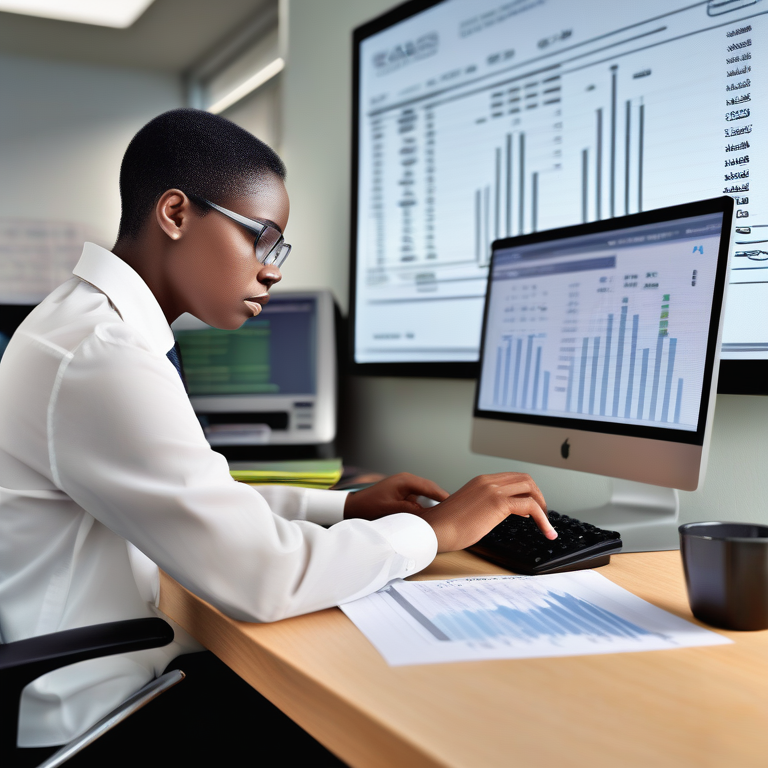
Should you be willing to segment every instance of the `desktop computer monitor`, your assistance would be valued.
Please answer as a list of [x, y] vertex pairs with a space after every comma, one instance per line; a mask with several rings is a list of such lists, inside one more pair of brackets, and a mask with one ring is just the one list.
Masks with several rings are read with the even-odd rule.
[[183, 315], [172, 326], [180, 348], [190, 399], [212, 446], [225, 448], [235, 446], [325, 446], [333, 443], [336, 433], [336, 381], [337, 377], [334, 300], [329, 290], [274, 294], [261, 314], [248, 320], [237, 330], [218, 330], [189, 315]]
[[729, 196], [639, 214], [501, 240], [493, 243], [483, 323], [480, 366], [473, 423], [472, 448], [476, 452], [604, 475], [630, 482], [614, 485], [614, 498], [604, 509], [575, 512], [578, 518], [621, 533], [628, 550], [676, 548], [677, 489], [696, 490], [704, 473], [716, 392], [723, 303], [729, 259], [730, 231], [734, 202]]
[[761, 149], [762, 124], [758, 104], [760, 81], [757, 72], [768, 34], [766, 0], [647, 0], [641, 3], [612, 0], [412, 0], [354, 30], [353, 45], [351, 298], [352, 359], [356, 373], [475, 376], [491, 242], [496, 239], [610, 218], [727, 194], [735, 199], [737, 211], [729, 233], [734, 243], [719, 382], [724, 393], [768, 393], [768, 220], [759, 179], [768, 162]]

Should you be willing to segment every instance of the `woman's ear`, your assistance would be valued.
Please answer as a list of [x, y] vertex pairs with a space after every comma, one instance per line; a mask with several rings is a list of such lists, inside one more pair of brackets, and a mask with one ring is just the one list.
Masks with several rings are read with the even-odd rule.
[[162, 231], [173, 240], [179, 240], [184, 236], [189, 228], [190, 222], [193, 215], [191, 202], [183, 191], [176, 189], [169, 189], [161, 195], [155, 207], [155, 218]]

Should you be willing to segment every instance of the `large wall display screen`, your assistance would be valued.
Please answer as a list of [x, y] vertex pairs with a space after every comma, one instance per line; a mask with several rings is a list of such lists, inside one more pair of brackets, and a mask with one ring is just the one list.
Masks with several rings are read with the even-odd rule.
[[768, 118], [763, 115], [768, 79], [768, 0], [740, 0], [615, 2], [610, 0], [446, 0], [407, 4], [355, 31], [353, 271], [354, 362], [378, 369], [432, 363], [459, 369], [477, 361], [491, 242], [496, 239], [638, 212], [725, 194], [735, 197], [734, 244], [721, 359], [754, 363], [768, 358], [768, 179]]

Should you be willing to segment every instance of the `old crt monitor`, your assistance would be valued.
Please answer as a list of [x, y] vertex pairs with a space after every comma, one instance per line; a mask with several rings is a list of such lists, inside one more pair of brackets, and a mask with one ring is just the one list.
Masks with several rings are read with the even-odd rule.
[[736, 210], [729, 235], [734, 241], [718, 385], [723, 393], [768, 393], [768, 197], [760, 180], [768, 170], [760, 108], [760, 63], [768, 47], [768, 0], [644, 0], [412, 0], [356, 28], [353, 41], [352, 200], [352, 349], [357, 373], [476, 375], [490, 246], [496, 239], [606, 219], [727, 194], [735, 198]]
[[212, 446], [243, 446], [264, 445], [282, 446], [323, 445], [331, 443], [336, 436], [336, 359], [333, 298], [329, 291], [275, 294], [260, 315], [247, 321], [237, 330], [216, 330], [188, 314], [174, 322], [173, 329], [180, 346], [190, 399], [202, 423], [208, 439]]
[[612, 500], [602, 509], [574, 511], [575, 517], [611, 530], [618, 530], [628, 551], [677, 548], [678, 489], [696, 490], [704, 473], [716, 392], [722, 307], [727, 274], [733, 199], [721, 198], [494, 242], [483, 325], [480, 369], [473, 422], [472, 449], [477, 452], [610, 476], [615, 479]]

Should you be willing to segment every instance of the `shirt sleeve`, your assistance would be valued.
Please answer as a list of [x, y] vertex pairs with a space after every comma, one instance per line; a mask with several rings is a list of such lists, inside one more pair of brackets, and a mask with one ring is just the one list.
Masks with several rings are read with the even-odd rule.
[[139, 335], [124, 323], [102, 324], [62, 363], [49, 407], [47, 428], [51, 473], [57, 485], [100, 522], [130, 542], [183, 585], [233, 618], [249, 621], [271, 621], [339, 604], [378, 590], [390, 580], [414, 573], [433, 560], [437, 540], [430, 526], [415, 515], [399, 514], [375, 521], [341, 520], [345, 493], [271, 487], [259, 491], [231, 479], [225, 459], [210, 448], [175, 370], [166, 357], [151, 350]]
[[327, 526], [332, 525], [343, 520], [343, 513], [348, 491], [330, 491], [315, 489], [265, 485], [256, 487], [257, 492], [265, 498], [273, 512], [287, 519], [301, 519]]

